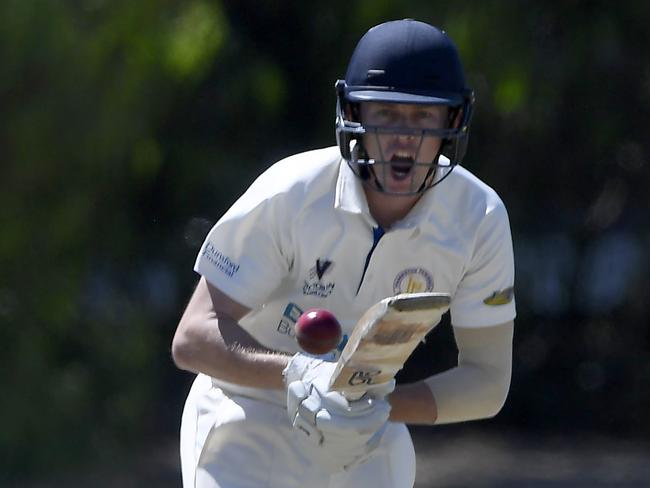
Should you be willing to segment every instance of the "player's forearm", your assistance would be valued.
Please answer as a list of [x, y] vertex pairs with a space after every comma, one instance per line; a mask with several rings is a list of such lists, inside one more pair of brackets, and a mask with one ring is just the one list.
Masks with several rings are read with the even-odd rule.
[[506, 400], [509, 389], [510, 375], [505, 372], [487, 369], [482, 366], [465, 364], [429, 378], [426, 383], [430, 388], [438, 409], [438, 417], [435, 423], [440, 424], [469, 421], [494, 417], [502, 408]]
[[500, 411], [504, 404], [509, 390], [512, 367], [512, 354], [513, 322], [480, 329], [453, 328], [459, 352], [459, 361], [458, 366], [420, 382], [399, 386], [390, 397], [392, 407], [391, 420], [414, 424], [437, 424], [475, 420], [492, 417]]
[[190, 371], [199, 372], [229, 382], [249, 387], [279, 389], [283, 388], [282, 371], [286, 366], [290, 356], [266, 350], [258, 344], [248, 340], [224, 338], [219, 330], [231, 328], [233, 324], [225, 324], [229, 319], [225, 318], [215, 319], [185, 326], [176, 334], [172, 346], [172, 354], [175, 362], [179, 368]]
[[513, 322], [477, 329], [453, 328], [459, 352], [458, 366], [442, 373], [426, 379], [425, 384], [430, 388], [437, 407], [437, 424], [476, 420], [495, 416], [502, 408], [506, 400], [510, 385], [512, 366], [512, 354]]
[[392, 407], [390, 421], [427, 425], [468, 421], [492, 417], [500, 411], [507, 397], [509, 382], [509, 377], [502, 372], [486, 370], [480, 367], [468, 365], [462, 365], [432, 377], [427, 380], [411, 384], [398, 386], [389, 398]]
[[282, 372], [288, 361], [288, 356], [272, 352], [262, 346], [238, 324], [238, 320], [251, 310], [236, 302], [201, 278], [181, 318], [172, 343], [172, 357], [179, 368], [208, 375], [228, 382], [250, 387], [283, 389]]

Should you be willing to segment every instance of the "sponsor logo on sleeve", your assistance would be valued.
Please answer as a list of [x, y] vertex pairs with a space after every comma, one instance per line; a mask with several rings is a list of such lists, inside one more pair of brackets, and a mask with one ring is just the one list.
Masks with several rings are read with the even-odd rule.
[[514, 287], [509, 287], [502, 290], [495, 291], [489, 296], [483, 300], [484, 304], [492, 306], [503, 305], [510, 303], [514, 299]]
[[433, 291], [433, 286], [434, 284], [432, 275], [425, 269], [419, 267], [417, 268], [409, 268], [402, 271], [395, 277], [393, 284], [393, 290], [395, 294], [404, 293], [416, 293]]
[[205, 247], [201, 255], [206, 259], [217, 269], [231, 278], [238, 272], [240, 265], [236, 263], [216, 248], [212, 243], [208, 242]]

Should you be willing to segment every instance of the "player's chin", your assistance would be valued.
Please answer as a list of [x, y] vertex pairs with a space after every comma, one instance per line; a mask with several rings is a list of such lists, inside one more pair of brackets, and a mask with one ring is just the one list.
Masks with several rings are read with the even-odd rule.
[[406, 196], [411, 196], [417, 193], [419, 186], [410, 184], [406, 185], [402, 184], [391, 184], [390, 182], [383, 185], [383, 189], [385, 193], [392, 195], [399, 196], [401, 195]]
[[391, 169], [385, 176], [382, 185], [386, 191], [392, 194], [402, 194], [407, 195], [416, 193], [422, 183], [422, 179], [413, 168], [407, 172], [398, 170]]

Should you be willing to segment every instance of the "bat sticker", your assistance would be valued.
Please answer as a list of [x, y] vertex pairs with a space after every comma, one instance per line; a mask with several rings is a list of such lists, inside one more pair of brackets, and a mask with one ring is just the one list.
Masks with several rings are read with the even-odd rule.
[[355, 371], [351, 376], [347, 383], [351, 386], [366, 385], [373, 385], [373, 378], [381, 374], [381, 370], [376, 370], [374, 371]]

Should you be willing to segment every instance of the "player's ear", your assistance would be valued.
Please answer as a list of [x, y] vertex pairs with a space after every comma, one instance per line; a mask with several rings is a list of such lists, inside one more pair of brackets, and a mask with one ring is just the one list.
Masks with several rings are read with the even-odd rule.
[[361, 115], [360, 104], [356, 103], [348, 103], [345, 108], [345, 112], [347, 119], [356, 122], [361, 122]]

